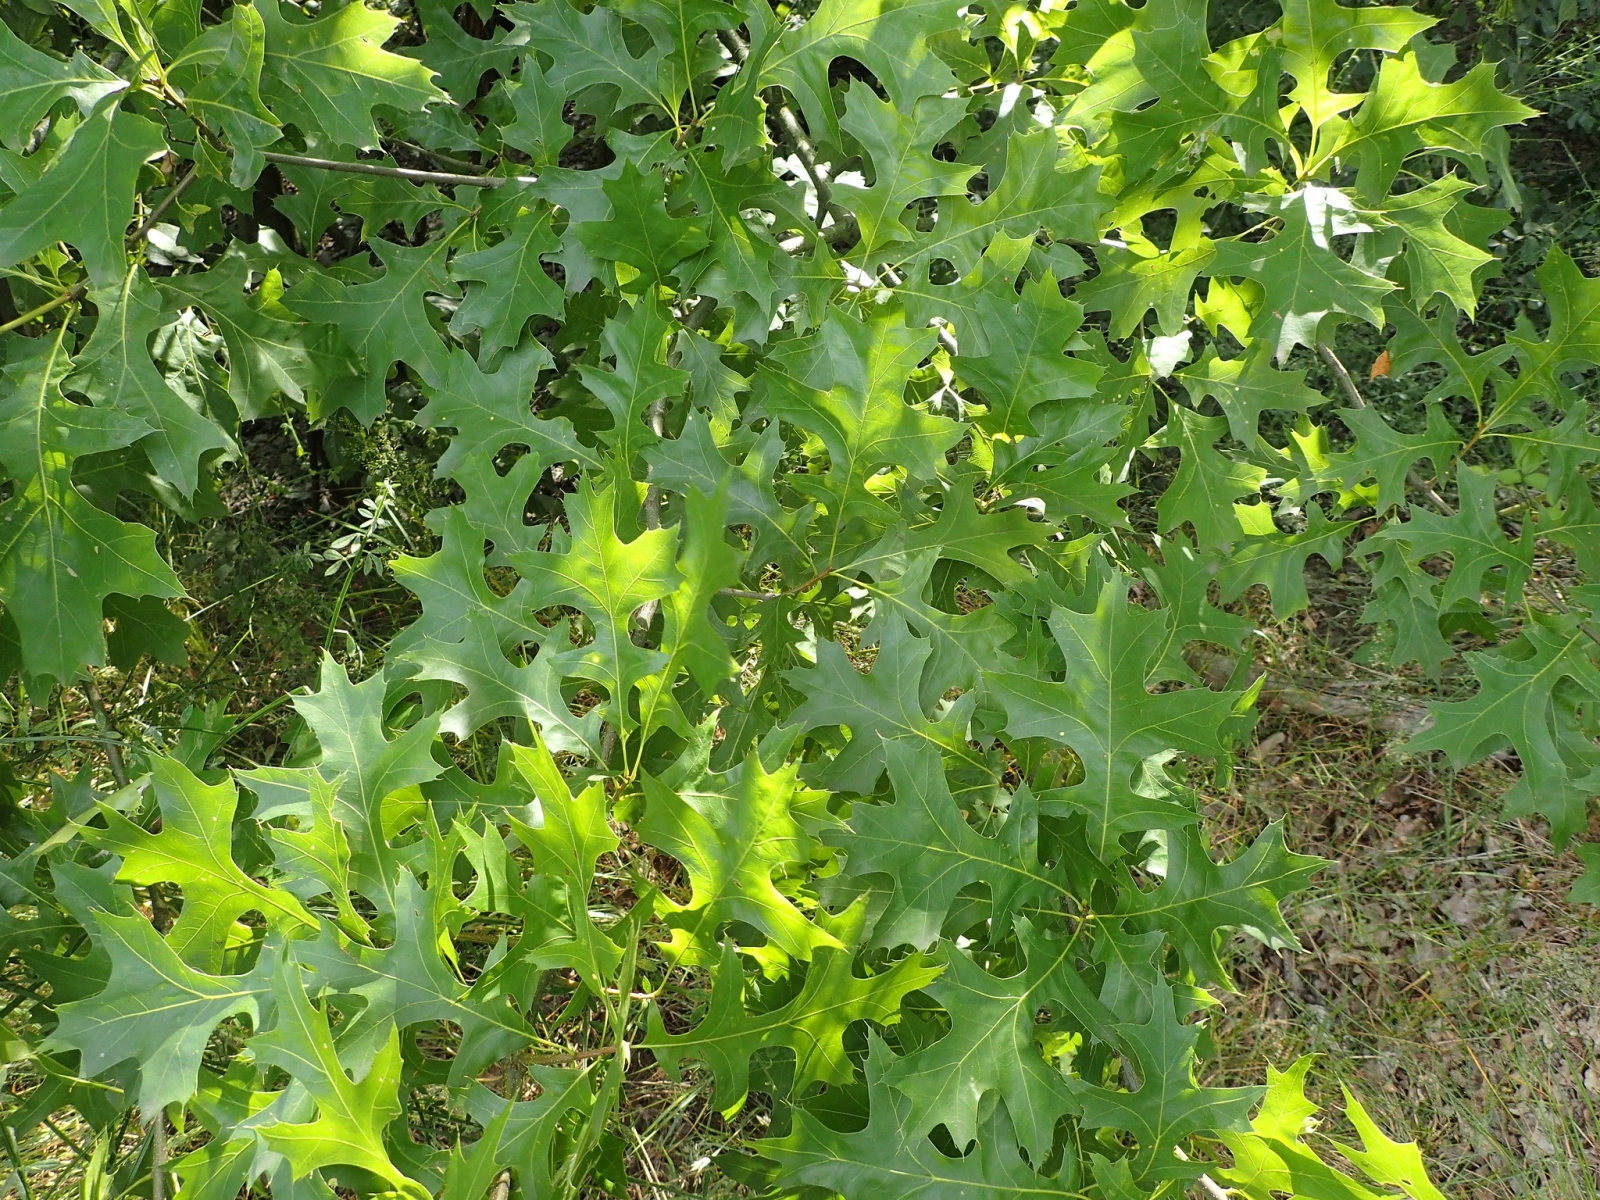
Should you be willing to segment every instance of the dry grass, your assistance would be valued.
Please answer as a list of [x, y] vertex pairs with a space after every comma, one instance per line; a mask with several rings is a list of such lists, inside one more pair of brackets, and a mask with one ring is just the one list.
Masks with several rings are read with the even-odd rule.
[[[1538, 1195], [1563, 1200], [1600, 1195], [1600, 928], [1592, 909], [1564, 901], [1579, 866], [1574, 854], [1554, 852], [1542, 823], [1501, 821], [1498, 798], [1512, 779], [1509, 768], [1492, 758], [1463, 773], [1402, 753], [1395, 738], [1363, 723], [1341, 722], [1281, 710], [1265, 714], [1257, 732], [1256, 753], [1239, 766], [1229, 789], [1212, 790], [1208, 816], [1220, 844], [1237, 843], [1271, 820], [1284, 819], [1291, 847], [1328, 858], [1331, 865], [1291, 908], [1290, 919], [1307, 947], [1302, 955], [1283, 954], [1250, 944], [1238, 958], [1241, 995], [1230, 999], [1215, 1026], [1218, 1076], [1233, 1082], [1258, 1082], [1263, 1059], [1282, 1065], [1307, 1052], [1322, 1055], [1319, 1100], [1338, 1105], [1338, 1081], [1346, 1082], [1397, 1137], [1418, 1137], [1445, 1192], [1462, 1200]], [[1336, 641], [1301, 622], [1274, 629], [1272, 652], [1282, 666], [1308, 677], [1357, 675]], [[1367, 674], [1377, 701], [1402, 702], [1416, 681]], [[1309, 624], [1342, 633], [1344, 627], [1326, 620]]]

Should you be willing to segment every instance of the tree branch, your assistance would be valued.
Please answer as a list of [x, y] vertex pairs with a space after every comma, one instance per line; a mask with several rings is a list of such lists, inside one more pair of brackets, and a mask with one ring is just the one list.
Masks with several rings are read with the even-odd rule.
[[[815, 191], [817, 202], [816, 223], [819, 229], [832, 210], [831, 189], [817, 162], [814, 148], [798, 117], [786, 103], [776, 106], [777, 117]], [[735, 30], [717, 30], [717, 36], [737, 64], [743, 65], [749, 57], [749, 47]]]

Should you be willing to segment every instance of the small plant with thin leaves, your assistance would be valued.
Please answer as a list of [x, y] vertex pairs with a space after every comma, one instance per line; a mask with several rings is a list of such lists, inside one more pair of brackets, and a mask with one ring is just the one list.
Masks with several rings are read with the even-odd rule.
[[321, 557], [326, 564], [323, 574], [332, 576], [342, 570], [359, 571], [364, 574], [375, 575], [384, 572], [392, 555], [400, 553], [401, 545], [392, 534], [397, 533], [409, 544], [403, 526], [404, 516], [396, 507], [396, 490], [392, 481], [386, 478], [378, 481], [374, 495], [364, 498], [358, 507], [357, 520], [347, 532], [333, 539], [322, 552]]

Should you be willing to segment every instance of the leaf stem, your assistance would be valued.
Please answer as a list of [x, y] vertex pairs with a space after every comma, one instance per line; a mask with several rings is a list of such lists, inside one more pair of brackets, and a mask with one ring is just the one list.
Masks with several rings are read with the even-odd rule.
[[4, 1137], [7, 1151], [16, 1172], [23, 1200], [33, 1200], [33, 1194], [26, 1173], [14, 1128], [8, 1123], [4, 1128]]

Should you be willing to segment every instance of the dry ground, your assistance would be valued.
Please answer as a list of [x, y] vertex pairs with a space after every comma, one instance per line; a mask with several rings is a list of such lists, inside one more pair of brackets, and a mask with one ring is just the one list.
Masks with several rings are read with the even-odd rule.
[[[1299, 955], [1240, 946], [1240, 995], [1230, 998], [1215, 1025], [1220, 1077], [1254, 1083], [1263, 1058], [1283, 1064], [1304, 1053], [1319, 1053], [1319, 1100], [1337, 1105], [1339, 1081], [1347, 1083], [1396, 1137], [1418, 1137], [1445, 1192], [1462, 1200], [1541, 1195], [1553, 1200], [1600, 1196], [1600, 922], [1593, 908], [1564, 900], [1580, 866], [1572, 852], [1555, 853], [1542, 822], [1500, 820], [1499, 800], [1514, 768], [1493, 758], [1464, 772], [1399, 751], [1402, 737], [1367, 723], [1331, 720], [1281, 708], [1264, 713], [1253, 754], [1239, 765], [1229, 789], [1212, 789], [1208, 815], [1215, 828], [1243, 838], [1273, 819], [1285, 820], [1290, 847], [1331, 860], [1312, 888], [1289, 907], [1306, 950]], [[1269, 639], [1273, 670], [1315, 686], [1331, 677], [1348, 679], [1371, 696], [1375, 713], [1391, 711], [1425, 689], [1361, 668], [1335, 652], [1312, 620], [1277, 626]]]

